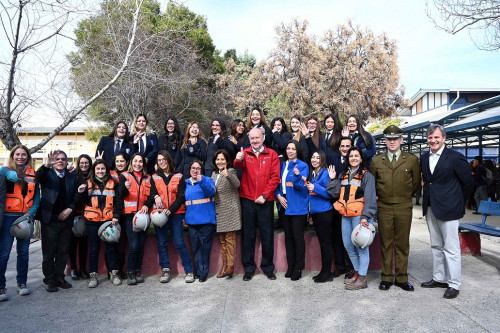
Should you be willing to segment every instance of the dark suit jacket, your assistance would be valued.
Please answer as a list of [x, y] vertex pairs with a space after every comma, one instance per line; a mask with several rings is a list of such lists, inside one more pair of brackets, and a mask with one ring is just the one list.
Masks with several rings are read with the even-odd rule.
[[[150, 133], [152, 134], [147, 134], [146, 139], [146, 145], [143, 156], [148, 160], [147, 167], [148, 174], [153, 175], [155, 172], [154, 166], [156, 163], [157, 154], [159, 150], [158, 147], [158, 139], [155, 133]], [[140, 149], [139, 142], [134, 145], [134, 151], [139, 153]]]
[[[107, 136], [102, 136], [97, 147], [95, 156], [97, 157], [97, 152], [104, 151], [103, 158], [109, 167], [112, 169], [114, 168], [114, 161], [115, 153], [114, 155], [115, 145], [115, 138]], [[120, 152], [125, 152], [132, 156], [135, 152], [133, 144], [124, 140], [121, 145]]]
[[[59, 189], [59, 182], [58, 177], [53, 168], [48, 168], [43, 165], [36, 172], [36, 178], [40, 185], [41, 189], [41, 200], [37, 215], [38, 219], [43, 223], [50, 223], [52, 215], [53, 206], [58, 195]], [[76, 175], [66, 171], [64, 178], [66, 185], [66, 189], [65, 206], [72, 209], [73, 211], [67, 221], [72, 221], [72, 217], [76, 210], [76, 207], [74, 198], [77, 191], [78, 183]]]
[[473, 186], [473, 178], [466, 159], [463, 155], [455, 151], [445, 147], [442, 154], [439, 159], [433, 174], [431, 174], [429, 166], [429, 152], [425, 152], [421, 157], [421, 170], [424, 183], [422, 209], [425, 216], [429, 205], [435, 217], [440, 220], [447, 221], [461, 219], [465, 214], [465, 202], [472, 190]]

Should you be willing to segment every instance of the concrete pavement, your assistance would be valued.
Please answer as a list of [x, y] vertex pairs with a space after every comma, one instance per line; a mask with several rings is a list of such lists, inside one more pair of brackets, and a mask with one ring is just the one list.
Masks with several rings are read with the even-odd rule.
[[[243, 282], [241, 274], [229, 280], [210, 276], [206, 283], [185, 284], [183, 276], [176, 276], [167, 284], [160, 284], [157, 276], [148, 276], [145, 283], [135, 286], [112, 286], [105, 276], [100, 276], [98, 288], [88, 289], [86, 281], [70, 281], [74, 288], [47, 294], [42, 283], [40, 242], [32, 243], [30, 249], [30, 266], [28, 285], [35, 290], [31, 296], [18, 296], [15, 284], [15, 249], [12, 253], [7, 271], [9, 301], [0, 303], [0, 327], [2, 332], [88, 332], [93, 331], [116, 332], [120, 331], [135, 332], [147, 331], [156, 332], [273, 332], [315, 331], [426, 332], [500, 332], [500, 320], [497, 315], [500, 304], [500, 239], [482, 235], [482, 257], [462, 256], [462, 287], [458, 299], [448, 300], [443, 298], [444, 289], [421, 289], [420, 283], [432, 277], [431, 255], [427, 227], [421, 215], [421, 208], [417, 205], [414, 210], [409, 267], [409, 280], [415, 287], [415, 292], [406, 292], [396, 287], [384, 292], [378, 290], [380, 271], [370, 271], [368, 275], [369, 288], [358, 291], [344, 290], [343, 279], [339, 278], [330, 283], [316, 284], [311, 279], [315, 272], [305, 272], [301, 280], [293, 282], [278, 273], [277, 281], [269, 281], [263, 274], [258, 274], [249, 282]], [[463, 221], [480, 221], [480, 217], [468, 214]]]

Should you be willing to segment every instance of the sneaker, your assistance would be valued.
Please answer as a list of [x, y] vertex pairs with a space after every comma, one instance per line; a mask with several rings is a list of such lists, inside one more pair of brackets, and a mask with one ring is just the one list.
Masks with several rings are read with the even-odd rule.
[[128, 280], [127, 284], [130, 285], [137, 285], [137, 281], [136, 279], [135, 272], [129, 272], [128, 275]]
[[122, 284], [122, 281], [118, 274], [118, 270], [112, 270], [110, 279], [113, 285], [117, 286]]
[[97, 276], [97, 272], [93, 272], [91, 273], [90, 274], [90, 278], [88, 283], [88, 287], [90, 288], [94, 288], [97, 287], [98, 283]]
[[4, 288], [0, 288], [0, 301], [7, 301], [8, 299], [7, 292], [6, 294], [6, 289]]
[[140, 272], [139, 270], [135, 272], [135, 275], [137, 283], [141, 283], [145, 282], [145, 280], [142, 276], [141, 271]]
[[367, 281], [366, 276], [364, 276], [358, 275], [358, 277], [353, 283], [347, 284], [345, 286], [346, 289], [351, 290], [357, 290], [367, 288]]
[[74, 280], [79, 280], [80, 278], [79, 273], [77, 269], [72, 269], [71, 272], [71, 279]]
[[163, 268], [162, 271], [162, 273], [160, 277], [160, 282], [163, 283], [168, 283], [170, 279], [170, 268]]
[[185, 277], [185, 282], [188, 283], [193, 283], [195, 280], [193, 272], [189, 272], [191, 273], [187, 273]]
[[27, 284], [18, 284], [18, 288], [19, 295], [23, 296], [28, 295], [30, 295], [32, 292], [32, 290], [25, 285]]

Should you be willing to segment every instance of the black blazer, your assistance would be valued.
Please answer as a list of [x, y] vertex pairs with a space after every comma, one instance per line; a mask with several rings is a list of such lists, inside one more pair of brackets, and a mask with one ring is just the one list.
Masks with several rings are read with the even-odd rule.
[[473, 188], [473, 178], [466, 159], [463, 155], [451, 149], [445, 147], [442, 154], [439, 159], [433, 174], [431, 174], [429, 166], [429, 152], [423, 153], [420, 160], [422, 175], [424, 183], [422, 208], [424, 217], [429, 206], [437, 219], [445, 221], [461, 219], [465, 214], [465, 201], [469, 196]]
[[[159, 150], [158, 147], [158, 139], [155, 133], [150, 133], [152, 134], [147, 134], [146, 139], [146, 145], [143, 156], [148, 160], [147, 164], [147, 168], [148, 174], [153, 175], [155, 171], [154, 167], [156, 163], [157, 154]], [[134, 152], [139, 152], [140, 150], [139, 142], [134, 145]]]
[[[41, 189], [41, 202], [37, 214], [42, 223], [50, 223], [52, 215], [53, 206], [58, 195], [59, 187], [59, 182], [58, 177], [53, 168], [48, 168], [43, 165], [36, 172], [36, 178], [40, 185]], [[66, 185], [66, 189], [65, 206], [74, 210], [67, 220], [72, 222], [72, 218], [76, 210], [76, 207], [74, 198], [77, 191], [78, 183], [76, 175], [66, 171], [64, 178]]]
[[[103, 158], [107, 164], [109, 168], [114, 169], [114, 161], [115, 153], [114, 155], [115, 145], [115, 138], [107, 136], [102, 136], [97, 147], [95, 157], [97, 157], [97, 152], [104, 151]], [[125, 152], [131, 156], [135, 153], [133, 144], [124, 140], [121, 145], [120, 152]]]

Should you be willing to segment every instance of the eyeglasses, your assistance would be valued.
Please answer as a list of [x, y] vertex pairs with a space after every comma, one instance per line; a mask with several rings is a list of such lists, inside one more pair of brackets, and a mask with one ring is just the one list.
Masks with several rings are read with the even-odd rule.
[[201, 171], [201, 167], [191, 167], [191, 170], [196, 171]]
[[56, 158], [56, 161], [65, 161], [68, 159], [66, 158]]
[[158, 164], [159, 163], [164, 162], [167, 160], [165, 159], [157, 159]]
[[199, 130], [199, 127], [193, 126], [189, 129], [198, 130]]

